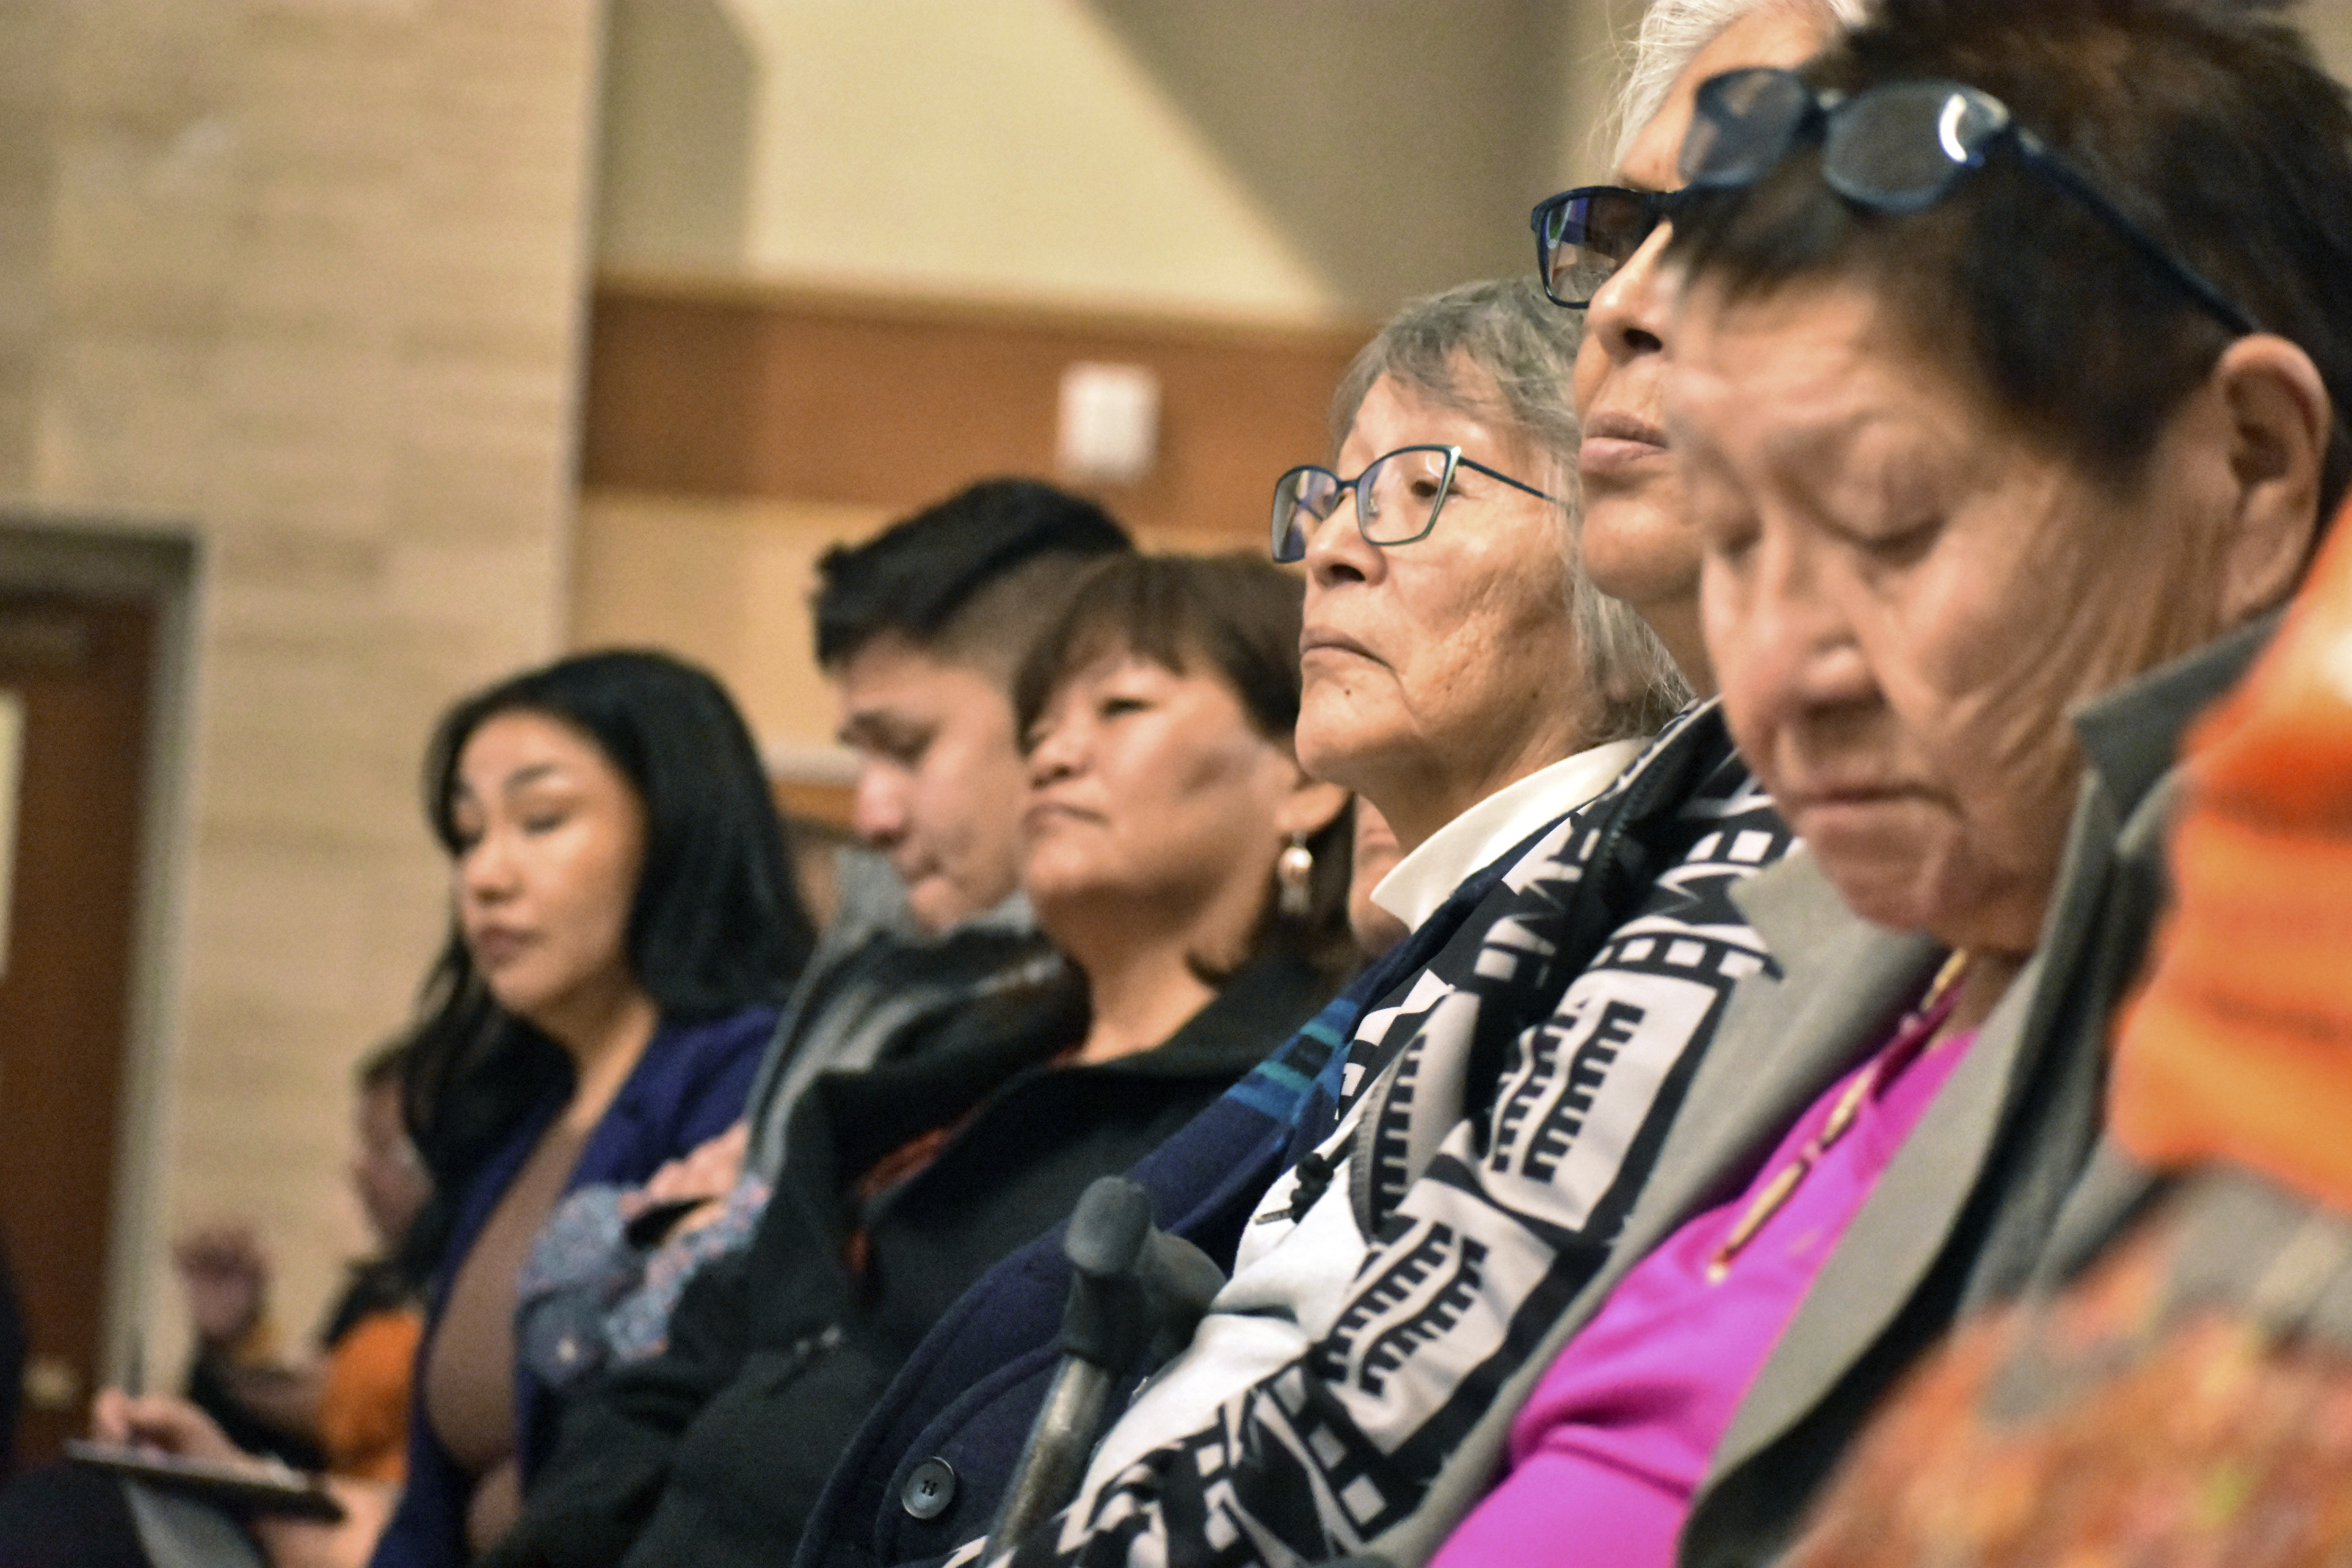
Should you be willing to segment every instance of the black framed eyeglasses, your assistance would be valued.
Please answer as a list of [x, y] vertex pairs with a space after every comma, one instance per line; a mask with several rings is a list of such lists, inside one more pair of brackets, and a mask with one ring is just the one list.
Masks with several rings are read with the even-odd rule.
[[1527, 483], [1465, 457], [1457, 446], [1423, 445], [1398, 448], [1373, 459], [1354, 479], [1343, 479], [1322, 466], [1304, 465], [1286, 471], [1276, 483], [1272, 513], [1271, 551], [1276, 563], [1293, 563], [1305, 559], [1311, 524], [1328, 521], [1349, 490], [1356, 492], [1356, 524], [1366, 542], [1381, 547], [1407, 544], [1425, 538], [1433, 529], [1446, 500], [1454, 495], [1456, 472], [1467, 468], [1553, 504], [1566, 504]]
[[1547, 296], [1555, 303], [1571, 309], [1584, 309], [1605, 282], [1638, 250], [1663, 220], [1669, 218], [1685, 193], [1643, 191], [1612, 185], [1592, 185], [1568, 190], [1536, 205], [1529, 220], [1536, 237], [1539, 275]]
[[1749, 68], [1713, 77], [1700, 86], [1679, 160], [1685, 193], [1741, 188], [1763, 179], [1806, 137], [1821, 137], [1822, 178], [1834, 192], [1865, 208], [1894, 215], [1917, 213], [1936, 205], [1997, 148], [2005, 144], [2027, 169], [2077, 201], [2219, 321], [2242, 335], [2260, 331], [2253, 320], [2013, 118], [2000, 100], [1960, 82], [1932, 79], [1885, 84], [1848, 97], [1833, 91], [1817, 93], [1800, 75], [1780, 68]]

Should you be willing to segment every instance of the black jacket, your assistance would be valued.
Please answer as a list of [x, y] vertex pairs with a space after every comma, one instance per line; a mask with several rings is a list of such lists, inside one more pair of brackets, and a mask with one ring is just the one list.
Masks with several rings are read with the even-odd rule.
[[[1188, 1121], [1313, 1012], [1327, 989], [1304, 964], [1269, 960], [1246, 968], [1169, 1040], [1151, 1050], [1101, 1064], [1054, 1065], [1086, 1032], [1084, 991], [1075, 979], [1001, 994], [940, 1023], [940, 1037], [867, 1071], [820, 1079], [793, 1112], [785, 1168], [748, 1250], [710, 1266], [680, 1299], [665, 1353], [584, 1384], [568, 1403], [555, 1453], [535, 1478], [520, 1522], [486, 1561], [501, 1568], [751, 1564], [785, 1561], [834, 1462], [896, 1370], [937, 1318], [992, 1264], [1063, 1217], [1095, 1176], [1124, 1170]], [[954, 1129], [928, 1166], [862, 1206], [851, 1193], [857, 1176], [914, 1137], [942, 1126]], [[860, 1227], [866, 1263], [856, 1275], [842, 1260]]]

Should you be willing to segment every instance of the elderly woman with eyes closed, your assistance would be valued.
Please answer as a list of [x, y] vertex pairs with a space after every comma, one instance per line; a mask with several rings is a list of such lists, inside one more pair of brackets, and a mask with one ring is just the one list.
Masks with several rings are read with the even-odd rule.
[[1614, 1259], [1553, 1330], [1550, 1364], [1511, 1429], [1509, 1477], [1446, 1545], [1444, 1562], [1727, 1563], [1770, 1558], [1871, 1400], [1960, 1309], [2013, 1293], [2116, 1195], [2116, 1164], [2099, 1157], [2105, 1026], [2146, 940], [2176, 737], [2245, 668], [2352, 473], [2339, 409], [2352, 374], [2352, 110], [2294, 34], [2254, 11], [2174, 0], [1884, 0], [1880, 16], [1802, 71], [1736, 70], [1700, 88], [1680, 163], [1693, 187], [1664, 250], [1674, 345], [1666, 420], [1701, 552], [1701, 622], [1734, 734], [1810, 848], [1741, 892], [1785, 977], [1741, 1004], [1702, 1068]]

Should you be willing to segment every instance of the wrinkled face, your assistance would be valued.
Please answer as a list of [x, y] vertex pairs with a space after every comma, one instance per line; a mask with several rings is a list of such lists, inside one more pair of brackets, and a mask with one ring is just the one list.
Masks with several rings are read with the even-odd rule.
[[396, 1250], [430, 1194], [430, 1180], [407, 1137], [401, 1112], [401, 1089], [396, 1080], [362, 1089], [356, 1109], [357, 1146], [350, 1166], [350, 1178], [380, 1250], [387, 1253]]
[[643, 858], [644, 814], [635, 791], [591, 738], [562, 720], [528, 710], [497, 713], [478, 725], [458, 753], [450, 815], [459, 844], [453, 863], [453, 891], [462, 938], [495, 1000], [507, 1010], [562, 1037], [562, 1021], [635, 988], [625, 941]]
[[1859, 285], [1802, 284], [1735, 305], [1696, 285], [1679, 310], [1670, 423], [1701, 548], [1703, 622], [1735, 740], [1850, 905], [1879, 924], [1932, 932], [1952, 946], [2021, 953], [2035, 944], [2081, 773], [2068, 708], [2223, 630], [2227, 465], [2198, 460], [2198, 431], [2177, 420], [2127, 495], [2094, 483], [1999, 416], [1988, 396], [1914, 346]]
[[[1358, 530], [1352, 493], [1309, 535], [1302, 649], [1303, 700], [1297, 732], [1299, 761], [1311, 775], [1355, 789], [1372, 799], [1411, 845], [1496, 788], [1580, 749], [1581, 665], [1567, 611], [1563, 515], [1559, 506], [1464, 468], [1428, 538], [1386, 549], [1367, 544]], [[1342, 477], [1354, 477], [1373, 458], [1411, 444], [1455, 445], [1468, 458], [1555, 494], [1559, 486], [1538, 453], [1501, 421], [1442, 406], [1391, 378], [1381, 378], [1364, 398], [1336, 461]]]
[[[1578, 465], [1582, 486], [1582, 544], [1586, 568], [1596, 586], [1638, 609], [1665, 640], [1696, 685], [1706, 687], [1706, 671], [1692, 668], [1699, 549], [1685, 516], [1663, 413], [1669, 331], [1667, 293], [1658, 286], [1657, 262], [1671, 226], [1663, 225], [1592, 300], [1574, 372], [1574, 400], [1585, 430]], [[1718, 36], [1679, 77], [1663, 106], [1629, 148], [1615, 182], [1633, 189], [1664, 191], [1682, 185], [1677, 163], [1697, 85], [1722, 71], [1755, 66], [1796, 66], [1828, 42], [1828, 24], [1811, 8], [1772, 5], [1750, 13]]]
[[1055, 936], [1073, 913], [1184, 924], [1193, 913], [1222, 900], [1254, 912], [1271, 893], [1273, 863], [1285, 840], [1279, 816], [1298, 776], [1286, 748], [1257, 731], [1233, 689], [1194, 662], [1185, 674], [1123, 651], [1078, 668], [1057, 686], [1031, 732], [1029, 804], [1023, 820], [1027, 850], [1024, 881], [1042, 921]]
[[939, 931], [994, 907], [1015, 889], [1020, 868], [1019, 820], [1027, 786], [1009, 700], [998, 684], [972, 668], [936, 658], [904, 639], [887, 634], [866, 643], [839, 669], [840, 740], [859, 755], [852, 826], [863, 841], [888, 856], [906, 886], [911, 912], [923, 929]]

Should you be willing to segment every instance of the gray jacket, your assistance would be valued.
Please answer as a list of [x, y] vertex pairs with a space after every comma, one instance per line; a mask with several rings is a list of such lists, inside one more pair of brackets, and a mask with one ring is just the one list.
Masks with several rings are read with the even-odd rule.
[[[2025, 1288], [2057, 1230], [2101, 1224], [2061, 1215], [2071, 1205], [2113, 1217], [2112, 1160], [2097, 1159], [2108, 1016], [2136, 972], [2162, 893], [2161, 837], [2173, 789], [2167, 773], [2189, 721], [2236, 681], [2275, 623], [2266, 619], [2094, 701], [2075, 718], [2089, 761], [2041, 943], [1923, 1121], [1888, 1166], [1741, 1403], [1695, 1499], [1679, 1554], [1685, 1568], [1768, 1562], [1790, 1538], [1812, 1493], [1882, 1392], [1960, 1312]], [[1399, 1564], [1422, 1563], [1496, 1479], [1511, 1421], [1538, 1378], [1626, 1273], [1696, 1214], [1737, 1194], [1801, 1111], [1885, 1037], [1942, 955], [1931, 939], [1875, 928], [1849, 912], [1807, 853], [1751, 879], [1736, 895], [1783, 970], [1743, 982], [1608, 1264], [1571, 1304], [1446, 1466], [1423, 1510], [1369, 1546]]]

